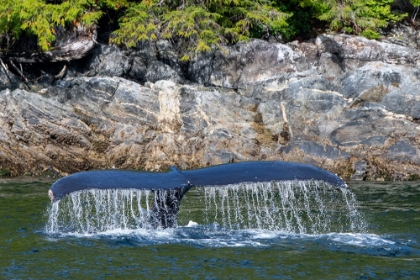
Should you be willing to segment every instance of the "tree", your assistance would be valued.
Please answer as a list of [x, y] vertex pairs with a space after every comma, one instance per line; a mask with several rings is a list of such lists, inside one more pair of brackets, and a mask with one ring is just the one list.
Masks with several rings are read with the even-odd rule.
[[[314, 19], [323, 21], [332, 31], [363, 35], [369, 38], [378, 38], [380, 28], [387, 26], [391, 22], [402, 20], [407, 14], [397, 14], [390, 9], [395, 0], [212, 0], [143, 0], [139, 1], [121, 0], [0, 0], [0, 33], [1, 57], [10, 56], [10, 52], [16, 41], [23, 36], [36, 38], [37, 48], [30, 48], [29, 52], [41, 54], [37, 58], [52, 61], [59, 55], [58, 49], [64, 49], [58, 37], [62, 36], [62, 30], [77, 33], [78, 37], [85, 36], [84, 40], [95, 40], [96, 26], [105, 13], [111, 10], [118, 10], [117, 16], [119, 25], [110, 38], [111, 43], [133, 47], [140, 41], [166, 39], [171, 41], [177, 49], [183, 61], [188, 61], [195, 52], [207, 51], [226, 43], [234, 43], [252, 38], [268, 38], [274, 35], [282, 35], [286, 40], [299, 33], [309, 31]], [[416, 8], [412, 15], [413, 22], [420, 5], [420, 0], [400, 0], [409, 2]], [[80, 58], [81, 53], [74, 56], [66, 54], [61, 60]], [[35, 59], [21, 59], [21, 62], [31, 62]]]
[[391, 10], [391, 6], [394, 2], [394, 0], [324, 0], [320, 1], [314, 0], [305, 0], [301, 2], [304, 5], [311, 5], [317, 9], [317, 18], [324, 21], [328, 22], [331, 29], [335, 31], [353, 34], [360, 34], [369, 38], [379, 38], [379, 29], [385, 27], [391, 22], [401, 21], [407, 14], [396, 14]]
[[60, 26], [69, 28], [82, 26], [85, 30], [94, 27], [103, 14], [103, 7], [115, 8], [119, 8], [127, 4], [125, 1], [113, 0], [65, 0], [57, 1], [35, 0], [2, 0], [0, 6], [0, 32], [6, 39], [6, 51], [12, 47], [14, 42], [24, 34], [29, 35], [33, 35], [37, 37], [38, 45], [41, 51], [47, 51], [53, 47], [53, 43], [56, 39], [57, 27]]
[[270, 35], [285, 32], [287, 27], [286, 21], [290, 14], [282, 12], [267, 0], [225, 0], [183, 1], [175, 0], [166, 2], [154, 0], [144, 0], [139, 3], [130, 5], [125, 14], [120, 20], [120, 28], [113, 33], [111, 42], [118, 44], [123, 44], [129, 47], [134, 47], [138, 41], [146, 40], [168, 39], [177, 44], [183, 61], [187, 61], [196, 52], [209, 51], [212, 46], [217, 46], [223, 43], [233, 43], [247, 40], [259, 32]]

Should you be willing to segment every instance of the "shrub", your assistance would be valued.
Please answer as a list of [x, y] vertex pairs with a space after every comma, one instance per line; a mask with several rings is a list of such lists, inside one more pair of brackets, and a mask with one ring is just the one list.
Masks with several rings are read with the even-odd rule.
[[188, 60], [194, 52], [209, 51], [212, 46], [217, 46], [225, 42], [233, 43], [246, 40], [259, 34], [274, 34], [286, 32], [289, 14], [282, 12], [268, 1], [262, 0], [257, 1], [245, 0], [214, 0], [201, 2], [197, 1], [172, 1], [167, 4], [152, 0], [144, 0], [139, 3], [130, 6], [125, 14], [120, 20], [120, 28], [114, 32], [111, 42], [132, 47], [139, 41], [144, 40], [168, 39], [177, 43], [183, 60]]
[[[139, 41], [165, 39], [173, 41], [183, 59], [188, 61], [195, 52], [207, 51], [224, 43], [233, 43], [251, 38], [267, 38], [274, 35], [282, 35], [286, 40], [301, 33], [308, 32], [314, 20], [321, 20], [333, 31], [362, 35], [372, 39], [380, 37], [378, 31], [389, 23], [402, 20], [407, 15], [394, 13], [391, 8], [394, 0], [244, 0], [144, 0], [140, 1], [118, 0], [0, 0], [0, 33], [3, 39], [2, 46], [6, 46], [6, 51], [12, 47], [14, 42], [24, 34], [36, 36], [40, 50], [45, 51], [54, 46], [57, 26], [64, 26], [68, 28], [80, 25], [88, 29], [96, 25], [101, 17], [112, 9], [121, 11], [113, 14], [119, 17], [119, 26], [112, 34], [110, 42], [133, 48]], [[416, 17], [420, 4], [420, 0], [403, 0], [414, 6], [412, 18]]]
[[314, 4], [318, 11], [317, 17], [321, 20], [328, 22], [331, 30], [341, 32], [353, 34], [360, 34], [370, 38], [379, 38], [379, 29], [387, 26], [391, 22], [399, 21], [408, 15], [404, 14], [396, 14], [391, 10], [391, 6], [394, 2], [394, 0], [324, 0], [322, 1], [313, 1], [317, 4]]
[[13, 45], [13, 41], [17, 39], [23, 34], [33, 35], [37, 36], [38, 44], [41, 50], [48, 50], [55, 39], [55, 27], [60, 25], [62, 26], [81, 25], [88, 28], [96, 24], [103, 14], [104, 7], [113, 8], [120, 8], [128, 3], [116, 0], [70, 0], [66, 1], [24, 0], [2, 0], [0, 7], [0, 33], [8, 39], [7, 46], [9, 48]]

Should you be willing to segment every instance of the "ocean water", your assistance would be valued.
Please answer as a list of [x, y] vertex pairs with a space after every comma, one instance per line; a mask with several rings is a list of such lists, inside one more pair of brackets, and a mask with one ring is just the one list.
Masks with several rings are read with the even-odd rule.
[[182, 202], [177, 227], [168, 229], [154, 228], [150, 223], [153, 194], [139, 193], [133, 190], [106, 193], [97, 191], [77, 193], [53, 205], [49, 200], [46, 192], [54, 181], [43, 178], [0, 179], [0, 279], [143, 279], [147, 278], [166, 279], [420, 279], [420, 182], [390, 182], [384, 183], [362, 182], [348, 182], [349, 188], [345, 190], [324, 186], [311, 182], [290, 182], [286, 184], [265, 184], [241, 185], [219, 188], [196, 188], [187, 193]]

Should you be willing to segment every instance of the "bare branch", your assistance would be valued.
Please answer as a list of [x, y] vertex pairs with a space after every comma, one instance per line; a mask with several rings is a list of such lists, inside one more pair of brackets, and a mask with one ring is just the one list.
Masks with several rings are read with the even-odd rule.
[[419, 12], [420, 6], [417, 6], [417, 8], [416, 6], [413, 14], [411, 18], [411, 22], [414, 23], [415, 20], [418, 12]]
[[0, 57], [0, 61], [1, 65], [5, 71], [6, 73], [6, 75], [9, 71], [7, 65], [6, 66], [1, 58]]
[[9, 60], [9, 61], [11, 65], [18, 73], [24, 81], [24, 82], [28, 83], [29, 82], [27, 78], [24, 75], [20, 69], [13, 63], [12, 59]]
[[11, 79], [9, 75], [9, 70], [7, 66], [0, 57], [0, 63], [2, 67], [3, 68], [6, 75], [9, 80], [10, 82], [11, 80]]
[[64, 75], [67, 69], [67, 64], [65, 64], [63, 68], [59, 73], [60, 74], [55, 75], [54, 78], [59, 79], [61, 79]]

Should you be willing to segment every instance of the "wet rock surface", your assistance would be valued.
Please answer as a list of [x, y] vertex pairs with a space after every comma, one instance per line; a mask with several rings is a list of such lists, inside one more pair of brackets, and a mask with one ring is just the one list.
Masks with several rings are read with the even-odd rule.
[[63, 174], [84, 170], [109, 168], [163, 170], [172, 164], [182, 168], [194, 168], [223, 163], [254, 160], [283, 160], [310, 163], [332, 171], [345, 178], [358, 180], [405, 179], [416, 178], [420, 173], [420, 93], [419, 51], [410, 44], [397, 45], [391, 40], [375, 41], [348, 35], [321, 35], [311, 42], [271, 43], [259, 40], [198, 55], [188, 63], [180, 61], [168, 42], [162, 41], [155, 44], [141, 44], [134, 50], [122, 50], [112, 46], [99, 45], [89, 59], [72, 64], [64, 78], [55, 80], [52, 84], [24, 85], [11, 73], [0, 67], [0, 168], [17, 174], [48, 172]]

